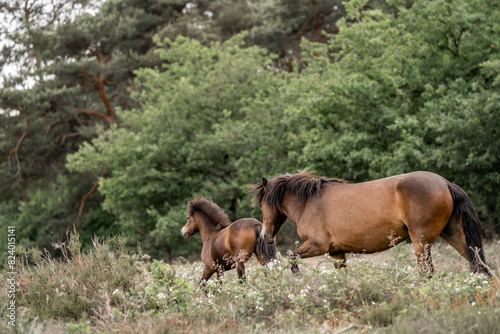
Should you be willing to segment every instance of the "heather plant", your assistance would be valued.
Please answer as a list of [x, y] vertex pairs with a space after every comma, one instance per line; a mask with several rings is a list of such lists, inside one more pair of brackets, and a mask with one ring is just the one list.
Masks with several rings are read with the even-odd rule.
[[[69, 323], [68, 330], [73, 332], [87, 326], [80, 325], [91, 318], [93, 326], [104, 323], [113, 317], [130, 313], [143, 312], [146, 307], [143, 274], [146, 269], [144, 262], [145, 257], [141, 253], [135, 254], [129, 253], [124, 246], [127, 241], [122, 235], [109, 240], [96, 237], [92, 240], [92, 249], [86, 253], [81, 252], [82, 245], [77, 232], [69, 233], [67, 242], [54, 244], [54, 248], [60, 252], [61, 258], [53, 259], [47, 250], [42, 254], [36, 249], [26, 250], [21, 248], [17, 265], [17, 281], [16, 301], [20, 318], [30, 321], [45, 321], [51, 319], [61, 319]], [[2, 292], [0, 299], [6, 305], [7, 296]], [[2, 271], [2, 277], [7, 274]]]
[[[414, 261], [412, 246], [403, 242], [384, 253], [369, 255], [349, 255], [347, 269], [335, 269], [335, 261], [328, 256], [296, 261], [301, 270], [301, 276], [292, 274], [288, 257], [279, 253], [276, 260], [262, 268], [254, 258], [249, 261], [245, 281], [239, 280], [235, 271], [228, 271], [219, 279], [211, 278], [202, 288], [199, 284], [199, 276], [204, 263], [181, 260], [169, 263], [158, 260], [148, 261], [148, 255], [132, 253], [122, 246], [125, 242], [124, 238], [105, 240], [95, 238], [91, 250], [84, 252], [78, 251], [79, 243], [77, 235], [72, 235], [68, 243], [57, 245], [64, 256], [56, 261], [45, 254], [35, 263], [28, 254], [19, 269], [18, 281], [19, 321], [18, 333], [29, 333], [35, 330], [41, 333], [84, 333], [88, 332], [157, 333], [168, 329], [174, 332], [186, 332], [202, 330], [235, 333], [245, 332], [260, 333], [269, 331], [287, 333], [318, 331], [359, 331], [397, 333], [408, 333], [421, 328], [437, 333], [454, 332], [497, 333], [500, 321], [500, 292], [497, 278], [498, 260], [494, 255], [500, 251], [500, 244], [487, 243], [485, 253], [495, 277], [469, 273], [466, 260], [455, 258], [455, 252], [438, 242], [433, 253], [437, 262], [447, 264], [442, 271], [439, 266], [432, 278], [421, 276]], [[3, 288], [0, 298], [3, 305], [6, 298]], [[4, 322], [0, 327], [3, 333], [8, 330]]]

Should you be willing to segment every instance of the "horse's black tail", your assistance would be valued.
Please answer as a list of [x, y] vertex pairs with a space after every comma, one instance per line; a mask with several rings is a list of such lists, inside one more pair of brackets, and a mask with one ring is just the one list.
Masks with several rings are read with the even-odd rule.
[[256, 238], [256, 243], [255, 252], [260, 263], [264, 265], [270, 262], [276, 258], [276, 247], [275, 243], [271, 244], [267, 244], [260, 236], [262, 228], [260, 224], [255, 226]]
[[483, 250], [482, 233], [481, 225], [471, 200], [465, 191], [457, 185], [452, 183], [447, 183], [452, 196], [454, 206], [450, 220], [457, 214], [461, 216], [462, 229], [464, 234], [467, 247], [467, 253], [470, 264], [471, 271], [475, 273], [484, 273], [490, 276], [492, 276], [485, 264], [485, 259]]

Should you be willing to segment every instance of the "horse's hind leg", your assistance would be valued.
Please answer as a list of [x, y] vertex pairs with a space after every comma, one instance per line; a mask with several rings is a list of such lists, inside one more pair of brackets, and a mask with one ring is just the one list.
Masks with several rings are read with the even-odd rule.
[[301, 274], [297, 264], [297, 261], [300, 257], [296, 254], [291, 254], [289, 257], [290, 266], [292, 273], [296, 275], [300, 275]]
[[417, 265], [421, 274], [431, 277], [434, 271], [434, 267], [432, 262], [431, 251], [431, 247], [437, 238], [437, 236], [429, 235], [420, 235], [410, 232], [410, 236], [413, 242], [414, 252], [417, 259]]
[[236, 269], [237, 269], [237, 273], [241, 284], [246, 278], [245, 273], [245, 267], [243, 261], [242, 263], [238, 263]]
[[458, 253], [464, 257], [465, 259], [469, 260], [468, 256], [467, 247], [459, 216], [457, 215], [456, 217], [452, 217], [440, 235], [441, 238], [443, 239], [458, 251]]
[[451, 201], [451, 197], [447, 192], [439, 196], [435, 196], [431, 199], [420, 198], [421, 202], [413, 210], [412, 214], [409, 215], [407, 224], [409, 236], [412, 240], [418, 267], [421, 273], [427, 276], [431, 276], [434, 271], [431, 254], [431, 246], [442, 232], [447, 224], [453, 208], [453, 204]]

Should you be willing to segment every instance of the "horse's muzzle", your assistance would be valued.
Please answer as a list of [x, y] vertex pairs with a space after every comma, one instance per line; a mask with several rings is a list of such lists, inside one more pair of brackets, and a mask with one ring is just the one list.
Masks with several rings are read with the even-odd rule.
[[274, 237], [272, 237], [270, 233], [269, 233], [265, 227], [263, 227], [261, 231], [260, 236], [267, 244], [273, 244], [275, 242]]
[[190, 236], [186, 233], [184, 226], [181, 230], [181, 235], [182, 235], [184, 239], [189, 239]]

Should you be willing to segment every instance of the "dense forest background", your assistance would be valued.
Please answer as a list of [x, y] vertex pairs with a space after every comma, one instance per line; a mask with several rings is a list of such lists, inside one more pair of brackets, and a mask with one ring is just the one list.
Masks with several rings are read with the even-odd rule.
[[248, 185], [267, 177], [306, 169], [322, 175], [359, 182], [417, 170], [433, 171], [464, 188], [476, 204], [487, 238], [496, 238], [500, 232], [500, 7], [500, 2], [484, 0], [387, 1], [265, 0], [245, 1], [117, 0], [99, 1], [75, 0], [0, 0], [0, 61], [3, 76], [0, 83], [0, 236], [3, 240], [8, 226], [16, 226], [16, 240], [24, 245], [52, 250], [51, 242], [65, 239], [67, 230], [75, 227], [87, 245], [92, 236], [127, 234], [131, 247], [139, 244], [143, 251], [157, 257], [172, 258], [198, 252], [201, 239], [183, 241], [179, 232], [185, 222], [186, 202], [197, 196], [212, 198], [234, 219], [250, 216], [260, 217], [260, 210], [252, 208]]

